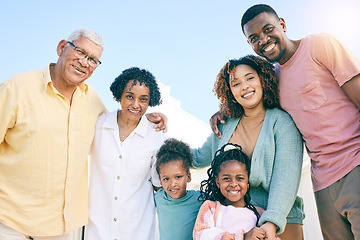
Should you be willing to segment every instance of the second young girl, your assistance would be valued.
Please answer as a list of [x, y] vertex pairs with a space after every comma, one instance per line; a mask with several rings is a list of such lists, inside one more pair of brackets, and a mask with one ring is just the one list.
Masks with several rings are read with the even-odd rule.
[[200, 208], [194, 229], [193, 239], [212, 239], [231, 240], [244, 239], [252, 237], [258, 239], [264, 239], [265, 235], [265, 231], [257, 226], [262, 209], [254, 207], [250, 202], [249, 185], [250, 161], [248, 157], [241, 149], [239, 145], [227, 143], [217, 151], [208, 172], [208, 179], [201, 182], [201, 199], [206, 200]]

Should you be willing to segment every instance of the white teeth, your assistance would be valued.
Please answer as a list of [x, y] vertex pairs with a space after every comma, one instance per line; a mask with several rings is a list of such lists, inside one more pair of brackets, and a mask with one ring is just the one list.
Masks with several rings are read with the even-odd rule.
[[263, 51], [266, 52], [271, 50], [275, 47], [275, 43], [271, 43], [271, 44], [264, 48]]
[[75, 69], [80, 72], [83, 73], [85, 72], [79, 69], [79, 68], [75, 66]]
[[130, 112], [135, 113], [139, 113], [141, 111], [137, 111], [131, 110], [129, 109]]
[[242, 96], [245, 98], [252, 95], [254, 92], [250, 92], [244, 95]]

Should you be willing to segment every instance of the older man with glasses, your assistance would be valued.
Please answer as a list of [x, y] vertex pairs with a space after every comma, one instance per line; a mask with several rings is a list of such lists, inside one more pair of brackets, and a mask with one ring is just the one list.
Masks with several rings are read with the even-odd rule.
[[[0, 84], [0, 240], [23, 240], [28, 239], [41, 240], [64, 240], [70, 239], [70, 232], [86, 224], [88, 219], [88, 186], [87, 157], [93, 138], [96, 119], [102, 112], [106, 111], [104, 104], [93, 88], [84, 82], [100, 64], [100, 60], [103, 49], [103, 39], [93, 31], [81, 29], [73, 32], [67, 40], [61, 40], [57, 47], [58, 60], [56, 64], [51, 63], [44, 70], [27, 72], [14, 76]], [[163, 115], [157, 130], [166, 128], [166, 120]], [[153, 121], [159, 120], [154, 116]]]

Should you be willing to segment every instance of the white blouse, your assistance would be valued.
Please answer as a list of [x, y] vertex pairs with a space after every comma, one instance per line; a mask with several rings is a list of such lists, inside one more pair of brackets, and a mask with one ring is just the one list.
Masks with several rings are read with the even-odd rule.
[[119, 130], [117, 122], [117, 111], [103, 114], [98, 118], [96, 126], [95, 136], [90, 155], [91, 159], [89, 203], [89, 223], [86, 228], [87, 229], [86, 236], [86, 240], [111, 240], [130, 239], [135, 240], [154, 239], [155, 221], [154, 223], [155, 210], [153, 186], [161, 187], [155, 167], [156, 153], [167, 137], [164, 133], [155, 131], [152, 124], [143, 116], [138, 125], [128, 137], [122, 142], [120, 142], [119, 135]]

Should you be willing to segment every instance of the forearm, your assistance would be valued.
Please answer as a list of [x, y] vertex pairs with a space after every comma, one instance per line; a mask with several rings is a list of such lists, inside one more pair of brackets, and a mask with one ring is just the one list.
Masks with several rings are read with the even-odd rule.
[[301, 136], [293, 124], [284, 127], [278, 131], [275, 136], [275, 147], [276, 151], [271, 181], [268, 192], [269, 192], [267, 209], [260, 219], [260, 224], [267, 222], [271, 222], [275, 224], [280, 228], [279, 232], [283, 231], [286, 224], [286, 218], [294, 203], [300, 182], [302, 166], [303, 152], [303, 145]]
[[213, 157], [212, 154], [214, 146], [214, 139], [215, 135], [213, 134], [211, 134], [207, 139], [203, 146], [199, 148], [192, 148], [191, 150], [193, 157], [193, 164], [195, 168], [199, 168], [206, 167], [210, 165]]

